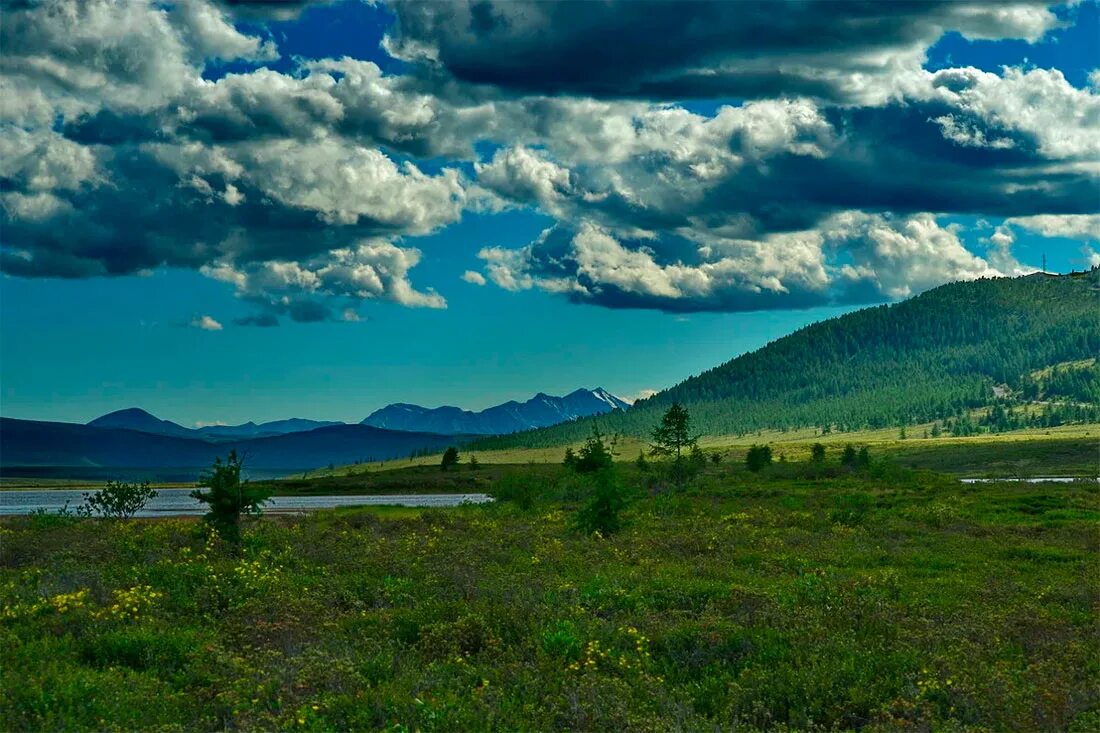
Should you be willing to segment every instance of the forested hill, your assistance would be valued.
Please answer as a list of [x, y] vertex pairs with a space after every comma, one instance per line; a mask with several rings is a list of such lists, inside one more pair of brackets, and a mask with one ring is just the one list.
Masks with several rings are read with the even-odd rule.
[[[598, 418], [601, 430], [646, 436], [660, 413], [675, 401], [688, 406], [697, 431], [707, 434], [743, 433], [763, 428], [823, 427], [842, 430], [907, 424], [963, 416], [970, 408], [1045, 398], [1082, 408], [1086, 418], [1094, 416], [1100, 381], [1094, 358], [1100, 350], [1100, 270], [1061, 276], [1037, 274], [1013, 279], [989, 279], [945, 285], [900, 303], [873, 307], [811, 325], [685, 381], [636, 404], [631, 410]], [[478, 442], [480, 446], [554, 445], [580, 438], [590, 431], [590, 421], [584, 421]], [[1043, 395], [1042, 369], [1076, 361], [1073, 365], [1047, 370], [1047, 395]]]

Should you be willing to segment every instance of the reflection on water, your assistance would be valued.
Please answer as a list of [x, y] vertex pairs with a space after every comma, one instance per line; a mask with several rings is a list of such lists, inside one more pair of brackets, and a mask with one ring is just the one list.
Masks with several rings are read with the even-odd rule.
[[[382, 495], [362, 496], [310, 496], [274, 497], [264, 507], [264, 511], [296, 511], [367, 505], [395, 505], [411, 507], [451, 507], [466, 503], [483, 503], [491, 500], [486, 494], [473, 493], [465, 494]], [[19, 490], [15, 491], [0, 491], [0, 515], [28, 514], [40, 509], [52, 512], [62, 508], [68, 502], [71, 510], [83, 503], [84, 490]], [[192, 489], [158, 489], [158, 496], [148, 502], [144, 510], [136, 515], [147, 517], [181, 515], [200, 515], [206, 512], [206, 506], [189, 496]]]

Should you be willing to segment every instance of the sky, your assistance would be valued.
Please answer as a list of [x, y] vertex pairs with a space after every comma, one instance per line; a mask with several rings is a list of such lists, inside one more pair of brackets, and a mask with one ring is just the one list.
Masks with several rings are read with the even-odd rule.
[[510, 399], [601, 386], [629, 399], [665, 387], [821, 319], [915, 295], [946, 282], [1047, 270], [1060, 273], [1100, 265], [1100, 27], [1098, 3], [996, 2], [859, 3], [801, 2], [291, 2], [0, 1], [0, 415], [79, 422], [134, 405], [187, 426], [299, 417], [356, 421], [391, 401], [478, 409]]

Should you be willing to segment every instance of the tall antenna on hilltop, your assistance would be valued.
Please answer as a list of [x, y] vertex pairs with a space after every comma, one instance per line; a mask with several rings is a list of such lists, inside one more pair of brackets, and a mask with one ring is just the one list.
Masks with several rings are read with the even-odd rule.
[[1046, 260], [1046, 256], [1045, 251], [1042, 257], [1042, 271], [1045, 275], [1047, 270]]

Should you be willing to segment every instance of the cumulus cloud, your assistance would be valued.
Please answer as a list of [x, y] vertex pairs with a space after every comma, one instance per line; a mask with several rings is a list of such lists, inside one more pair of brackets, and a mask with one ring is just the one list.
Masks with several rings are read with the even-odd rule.
[[219, 331], [223, 330], [222, 324], [209, 315], [204, 315], [200, 316], [196, 316], [191, 322], [190, 325], [195, 328], [212, 331]]
[[1100, 214], [1088, 214], [1086, 215], [1037, 215], [1025, 217], [1013, 217], [1005, 220], [1005, 225], [1014, 225], [1047, 237], [1060, 237], [1100, 242]]
[[[410, 126], [431, 126], [417, 110], [427, 97], [410, 95], [402, 113], [396, 109], [399, 95], [373, 64], [327, 61], [301, 80], [263, 69], [210, 82], [202, 77], [208, 63], [228, 60], [269, 61], [279, 56], [272, 40], [238, 30], [232, 14], [242, 10], [236, 3], [218, 4], [201, 0], [164, 6], [159, 3], [46, 0], [5, 5], [5, 23], [0, 27], [2, 92], [16, 103], [0, 108], [0, 221], [3, 231], [0, 267], [15, 275], [75, 277], [134, 274], [164, 265], [198, 269], [229, 265], [247, 274], [264, 269], [257, 263], [314, 262], [342, 251], [345, 242], [427, 234], [458, 219], [465, 205], [465, 180], [454, 167], [425, 173], [412, 161], [376, 147], [383, 142], [413, 139]], [[404, 278], [414, 259], [372, 296], [412, 305], [441, 306], [441, 297], [414, 289]], [[327, 317], [329, 306], [316, 301], [286, 303], [281, 310], [302, 321]], [[335, 262], [320, 293], [345, 294], [333, 284]], [[347, 283], [348, 297], [360, 299], [367, 290]], [[269, 326], [267, 312], [245, 320]]]
[[484, 286], [488, 283], [482, 274], [475, 271], [468, 270], [463, 273], [462, 278], [463, 281], [480, 286]]
[[[1016, 230], [1094, 241], [1100, 153], [1100, 88], [1075, 89], [1057, 69], [922, 69], [924, 51], [949, 29], [971, 38], [1038, 38], [1060, 23], [1044, 2], [880, 4], [795, 3], [777, 25], [774, 5], [759, 3], [395, 3], [398, 20], [386, 47], [411, 63], [405, 75], [385, 75], [376, 63], [353, 59], [299, 59], [288, 73], [262, 67], [208, 78], [208, 66], [236, 59], [259, 65], [280, 55], [265, 20], [294, 17], [306, 3], [194, 1], [180, 3], [47, 0], [5, 4], [0, 73], [0, 269], [21, 276], [79, 277], [134, 274], [162, 266], [192, 268], [232, 284], [259, 311], [236, 322], [259, 326], [355, 317], [363, 300], [384, 300], [412, 307], [445, 307], [441, 295], [408, 279], [421, 254], [406, 241], [437, 232], [472, 211], [530, 207], [558, 221], [527, 248], [506, 249], [479, 242], [486, 273], [466, 272], [463, 280], [517, 290], [535, 287], [604, 306], [739, 310], [901, 297], [945, 280], [1021, 271], [1011, 253]], [[981, 257], [969, 254], [954, 232], [929, 213], [983, 215], [1000, 222]], [[702, 115], [669, 102], [688, 95], [747, 99]]]
[[[269, 326], [276, 324], [279, 314], [299, 322], [310, 322], [334, 319], [329, 303], [335, 299], [355, 304], [368, 300], [385, 300], [409, 307], [446, 308], [446, 300], [432, 290], [417, 291], [408, 280], [408, 273], [419, 261], [421, 253], [413, 248], [401, 248], [388, 241], [376, 239], [361, 241], [352, 247], [337, 249], [304, 261], [266, 261], [245, 265], [226, 263], [204, 266], [201, 271], [209, 277], [232, 284], [240, 297], [261, 306], [266, 313], [239, 321], [243, 325]], [[341, 318], [347, 321], [358, 321], [358, 314], [353, 305], [342, 309]]]
[[696, 240], [679, 237], [628, 238], [586, 221], [575, 229], [561, 225], [545, 230], [534, 242], [520, 249], [485, 248], [480, 253], [490, 277], [500, 287], [510, 290], [540, 289], [565, 295], [573, 300], [611, 307], [655, 308], [671, 312], [710, 310], [732, 311], [806, 307], [831, 303], [860, 303], [905, 297], [946, 282], [1029, 272], [1006, 255], [997, 265], [966, 250], [953, 227], [943, 227], [928, 213], [902, 218], [851, 211], [828, 217], [818, 229], [769, 235], [761, 240], [726, 239], [713, 233]]

